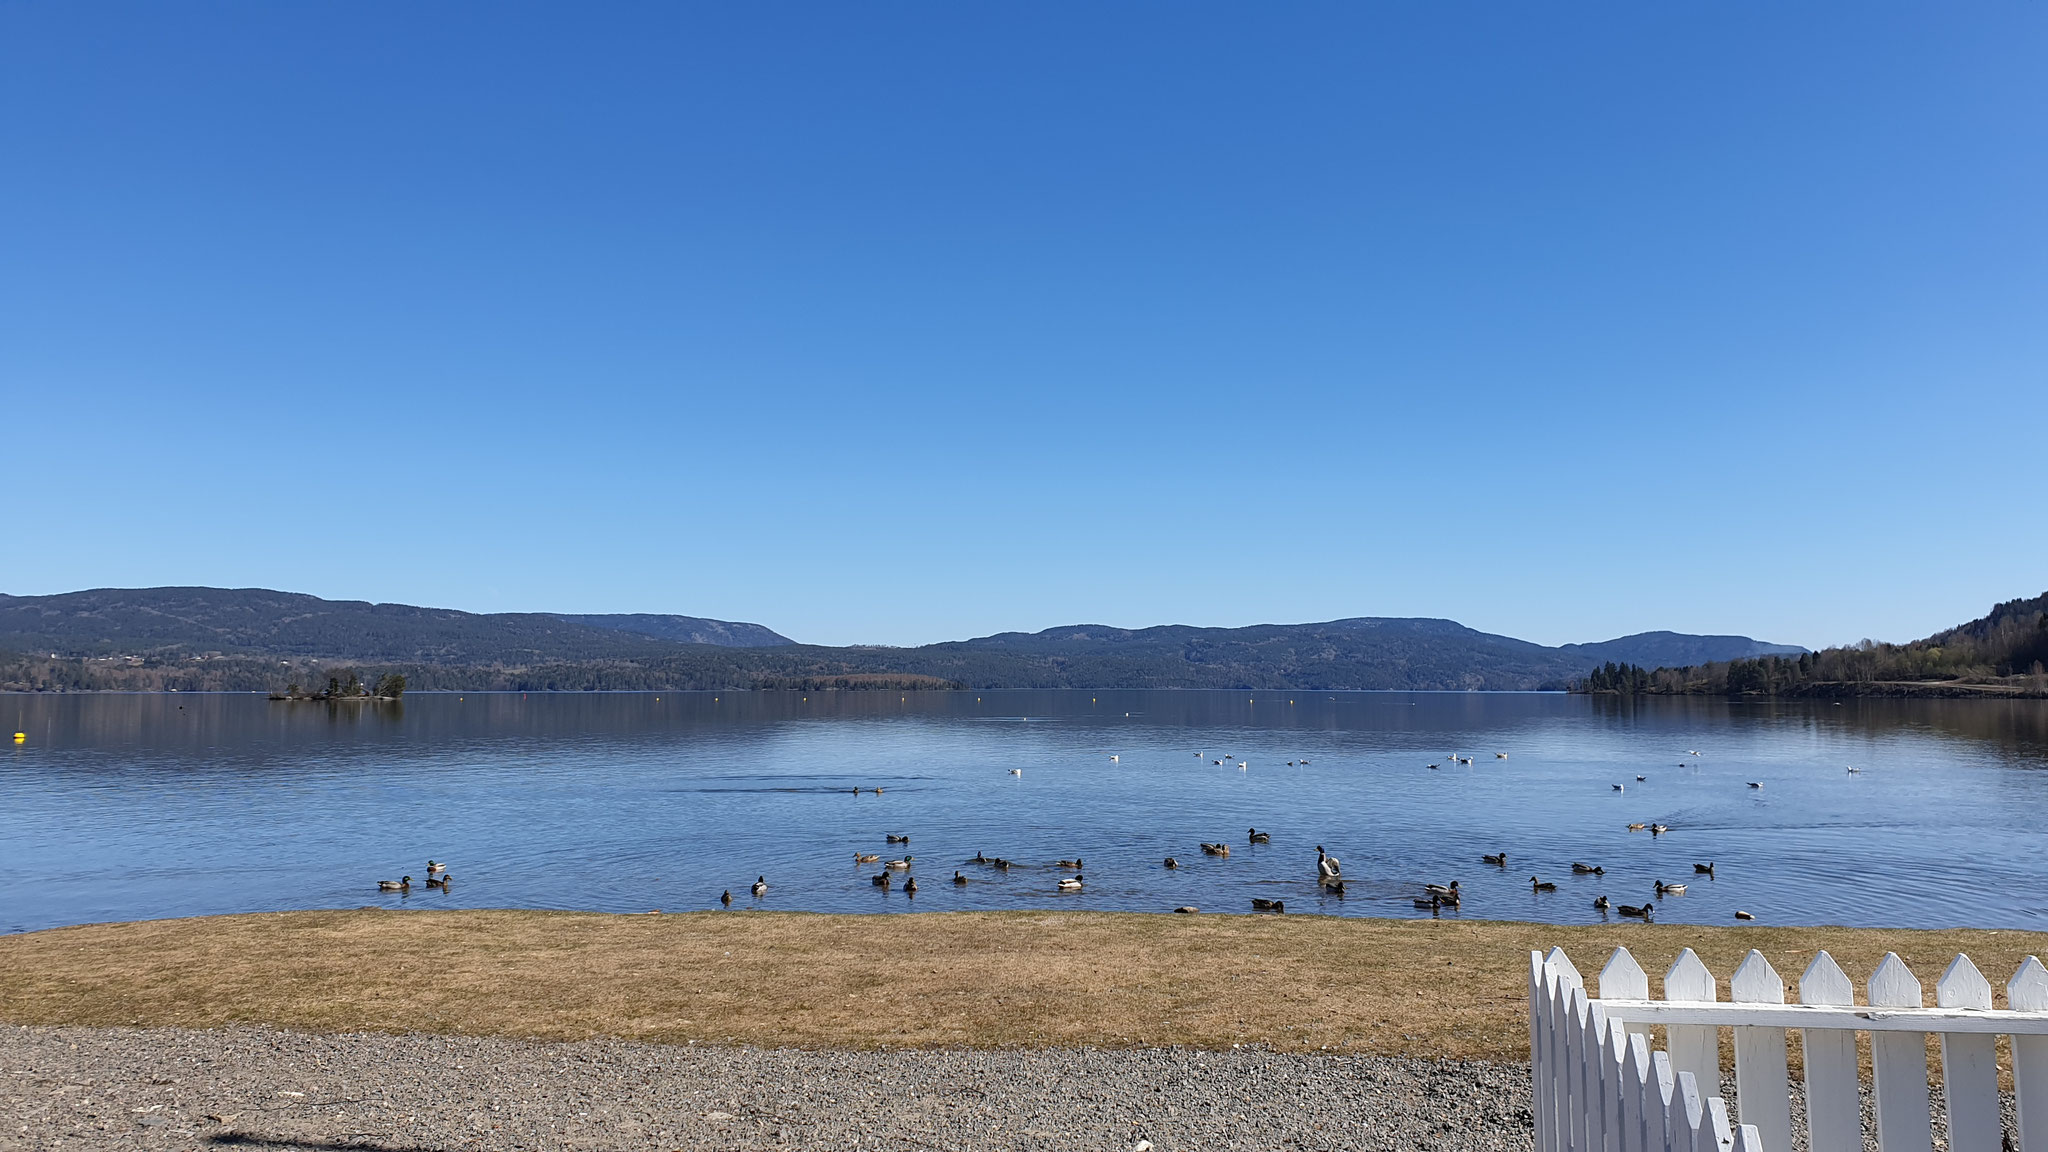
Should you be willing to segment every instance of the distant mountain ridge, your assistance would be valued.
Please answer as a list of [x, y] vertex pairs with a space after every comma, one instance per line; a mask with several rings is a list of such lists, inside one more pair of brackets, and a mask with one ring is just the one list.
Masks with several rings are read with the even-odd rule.
[[94, 590], [42, 597], [0, 596], [0, 650], [23, 654], [11, 663], [0, 659], [0, 687], [70, 689], [104, 687], [261, 688], [317, 665], [404, 672], [416, 688], [560, 690], [947, 684], [975, 688], [1187, 688], [1330, 690], [1520, 690], [1561, 687], [1607, 661], [1653, 665], [1680, 659], [1726, 660], [1805, 650], [1741, 637], [1652, 632], [1590, 644], [1549, 647], [1440, 619], [1362, 617], [1315, 623], [1220, 628], [1174, 625], [1129, 629], [1090, 624], [998, 634], [913, 648], [831, 647], [796, 643], [762, 625], [662, 614], [467, 613], [458, 610], [325, 599], [264, 589], [160, 588]]

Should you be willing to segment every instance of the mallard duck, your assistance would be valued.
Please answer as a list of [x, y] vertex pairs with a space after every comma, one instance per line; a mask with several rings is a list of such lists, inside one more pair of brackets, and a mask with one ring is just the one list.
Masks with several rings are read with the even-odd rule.
[[732, 903], [732, 895], [730, 890], [725, 890], [722, 894], [720, 900], [722, 906], [729, 908]]
[[1653, 911], [1654, 907], [1652, 903], [1647, 902], [1641, 907], [1625, 905], [1618, 906], [1617, 911], [1624, 916], [1648, 919]]
[[970, 881], [957, 869], [952, 882], [957, 886], [964, 886]]
[[910, 877], [906, 879], [904, 887], [904, 892], [908, 895], [914, 896], [918, 890], [918, 883], [915, 877]]
[[893, 834], [887, 834], [886, 839], [887, 843], [901, 843], [906, 844], [910, 842], [910, 837], [906, 834], [901, 835]]
[[1192, 914], [1199, 913], [1200, 909], [1196, 906], [1179, 906], [1171, 910], [1175, 913], [1180, 914]]
[[445, 890], [448, 878], [444, 877], [438, 878], [430, 876], [425, 882], [427, 887], [432, 888], [441, 888]]
[[1654, 823], [1649, 826], [1649, 829], [1654, 836], [1670, 831], [1670, 826], [1660, 823]]
[[872, 853], [854, 853], [854, 860], [856, 864], [863, 864], [879, 862], [881, 859], [881, 855]]
[[1544, 882], [1539, 880], [1536, 876], [1531, 876], [1532, 891], [1555, 891], [1557, 886], [1554, 882]]
[[989, 863], [989, 861], [982, 852], [978, 850], [976, 856], [972, 858], [970, 862], [981, 864]]
[[1638, 774], [1635, 779], [1639, 782], [1646, 782], [1646, 775]]
[[1061, 860], [1057, 861], [1056, 866], [1060, 868], [1078, 870], [1082, 869], [1083, 863], [1079, 857], [1071, 860]]
[[1496, 759], [1504, 760], [1509, 758], [1509, 754], [1504, 752], [1495, 753]]
[[1010, 861], [1002, 858], [995, 858], [991, 863], [997, 870], [1007, 872], [1012, 866]]
[[1626, 826], [1628, 831], [1632, 832], [1641, 831], [1646, 829], [1650, 826], [1645, 823], [1631, 823]]
[[1681, 894], [1686, 891], [1687, 885], [1683, 883], [1671, 884], [1658, 880], [1654, 884], [1656, 895], [1675, 894]]
[[1734, 917], [1739, 920], [1754, 920], [1754, 915], [1745, 910], [1738, 910], [1734, 912]]
[[1433, 896], [1426, 898], [1415, 898], [1413, 901], [1414, 906], [1418, 908], [1428, 908], [1436, 911], [1442, 907], [1442, 901], [1438, 898]]
[[1230, 853], [1229, 846], [1219, 843], [1203, 843], [1201, 847], [1203, 852], [1209, 855], [1227, 857]]
[[1593, 907], [1597, 910], [1606, 911], [1610, 907], [1608, 898], [1603, 895], [1595, 897], [1593, 903]]
[[1704, 864], [1694, 863], [1693, 868], [1695, 874], [1704, 874], [1713, 877], [1715, 868], [1713, 861]]
[[446, 867], [443, 863], [430, 859], [427, 863], [428, 872], [430, 876], [437, 873], [445, 871]]
[[412, 877], [406, 875], [399, 881], [378, 881], [378, 887], [380, 891], [409, 891], [411, 884]]
[[877, 874], [871, 878], [871, 883], [875, 886], [882, 888], [886, 890], [891, 886], [892, 878], [890, 874], [886, 872], [882, 872]]
[[1460, 896], [1459, 883], [1453, 880], [1449, 885], [1425, 884], [1425, 891], [1434, 896], [1444, 899], [1455, 899]]
[[914, 856], [908, 854], [900, 859], [886, 861], [883, 867], [894, 870], [907, 870], [912, 867]]
[[1084, 877], [1080, 875], [1065, 877], [1058, 880], [1057, 887], [1059, 891], [1076, 891], [1082, 889], [1084, 882]]
[[1764, 786], [1763, 782], [1752, 781], [1747, 782], [1747, 786], [1752, 789], [1762, 789]]
[[1322, 845], [1318, 844], [1316, 848], [1318, 855], [1318, 875], [1320, 879], [1332, 879], [1341, 877], [1341, 863], [1337, 858], [1327, 855]]
[[756, 882], [751, 887], [751, 892], [753, 896], [760, 897], [764, 895], [769, 888], [764, 875], [758, 877]]
[[1009, 774], [1015, 777], [1021, 777], [1022, 773], [1020, 768], [1014, 768], [1009, 770]]
[[1323, 886], [1325, 892], [1340, 897], [1345, 896], [1345, 885], [1344, 881], [1340, 879], [1330, 881], [1326, 882]]
[[1270, 843], [1271, 837], [1269, 833], [1262, 833], [1253, 828], [1248, 830], [1248, 838], [1250, 843]]
[[1604, 867], [1587, 865], [1578, 861], [1571, 864], [1571, 871], [1575, 874], [1589, 874], [1604, 875]]
[[1284, 901], [1260, 898], [1253, 898], [1251, 902], [1254, 911], [1265, 911], [1277, 913], [1284, 913]]
[[1619, 783], [1611, 785], [1612, 790], [1619, 792], [1624, 791], [1624, 785]]
[[1164, 859], [1163, 867], [1169, 870], [1178, 869], [1180, 866], [1177, 858], [1169, 856]]
[[1500, 867], [1504, 867], [1508, 864], [1506, 852], [1495, 854], [1482, 856], [1482, 862], [1491, 865]]

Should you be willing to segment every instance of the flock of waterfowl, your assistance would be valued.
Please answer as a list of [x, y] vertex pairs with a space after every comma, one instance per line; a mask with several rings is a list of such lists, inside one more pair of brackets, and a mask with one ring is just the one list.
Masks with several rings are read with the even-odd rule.
[[[452, 876], [447, 873], [445, 865], [440, 862], [430, 859], [427, 863], [427, 877], [424, 882], [426, 887], [446, 890], [452, 881]], [[397, 881], [387, 880], [378, 880], [378, 890], [384, 892], [410, 893], [412, 886], [413, 877], [409, 873]]]

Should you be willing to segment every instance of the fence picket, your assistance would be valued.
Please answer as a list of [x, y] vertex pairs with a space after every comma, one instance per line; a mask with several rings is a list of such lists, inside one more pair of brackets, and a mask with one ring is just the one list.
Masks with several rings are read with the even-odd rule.
[[1574, 1152], [1584, 1152], [1587, 1148], [1587, 1104], [1584, 1075], [1590, 1059], [1586, 1047], [1588, 1037], [1587, 1002], [1582, 989], [1570, 987], [1565, 994], [1565, 1061], [1563, 1065], [1567, 1105], [1567, 1131], [1562, 1132], [1566, 1138], [1566, 1147]]
[[[1942, 1067], [1950, 1152], [2001, 1152], [2003, 1137], [1997, 1081], [1995, 1036], [1988, 1034], [1943, 1034], [1941, 1038]], [[1936, 984], [1937, 1006], [1988, 1010], [1992, 1008], [1992, 987], [1966, 955], [1958, 954]]]
[[1534, 1122], [1536, 1152], [1556, 1152], [1547, 1085], [1555, 1073], [1548, 1058], [1547, 1013], [1541, 1009], [1546, 1004], [1548, 976], [1542, 952], [1531, 950], [1530, 955], [1529, 1001], [1531, 1006], [1530, 1018], [1531, 1088], [1531, 1109]]
[[[1932, 1152], [1931, 1114], [1925, 1034], [1908, 1032], [1872, 1032], [1873, 1089], [1879, 1146], [1885, 1152]], [[1923, 1007], [1922, 985], [1896, 953], [1887, 953], [1868, 982], [1867, 993], [1871, 1007]]]
[[[1690, 1072], [1703, 1085], [1709, 1086], [1718, 1094], [1720, 1079], [1718, 1029], [1710, 1026], [1690, 1025], [1669, 1025], [1667, 1029], [1667, 1047], [1676, 1070]], [[1717, 1001], [1716, 980], [1691, 948], [1684, 948], [1664, 977], [1664, 1000], [1668, 1002], [1711, 1003]]]
[[1756, 1126], [1751, 1123], [1737, 1126], [1733, 1152], [1766, 1152], [1766, 1146]]
[[1546, 966], [1552, 976], [1551, 1012], [1553, 1021], [1551, 1047], [1556, 1071], [1553, 1077], [1553, 1111], [1556, 1148], [1564, 1152], [1581, 1152], [1583, 1145], [1574, 1135], [1583, 1133], [1583, 1116], [1577, 1109], [1578, 1102], [1572, 1090], [1574, 1071], [1569, 1050], [1573, 1017], [1570, 994], [1583, 989], [1583, 981], [1576, 967], [1561, 947], [1553, 947], [1546, 957]]
[[1646, 1141], [1647, 1101], [1650, 1092], [1651, 1068], [1648, 1038], [1640, 1033], [1625, 1033], [1626, 1041], [1622, 1053], [1623, 1093], [1623, 1122], [1621, 1132], [1621, 1152], [1646, 1152], [1652, 1145]]
[[[2013, 1035], [2012, 1040], [2013, 1076], [2017, 1108], [2017, 1136], [2021, 1152], [2048, 1152], [2048, 1036]], [[2048, 971], [2036, 957], [2029, 955], [2007, 985], [2008, 1006], [2011, 1010], [2048, 1012]]]
[[[1781, 1029], [1739, 1026], [1733, 1029], [1739, 1114], [1743, 1121], [1756, 1127], [1766, 1146], [1788, 1152], [1791, 1148], [1790, 1097], [1785, 1031]], [[1731, 978], [1732, 1002], [1784, 1004], [1785, 982], [1759, 951], [1752, 950]]]
[[[1862, 1152], [1861, 1113], [1857, 1056], [1854, 1033], [1835, 1029], [1804, 1029], [1802, 1035], [1809, 1149], [1813, 1152]], [[1800, 978], [1800, 1003], [1810, 1005], [1853, 1005], [1853, 984], [1828, 952], [1820, 951]]]
[[[1625, 947], [1616, 947], [1599, 976], [1599, 988], [1602, 998], [1646, 1000], [1650, 998], [1648, 976]], [[1625, 1026], [1632, 1033], [1648, 1034], [1651, 1028], [1649, 1024], [1632, 1023]]]
[[1651, 1078], [1647, 1084], [1645, 1133], [1647, 1147], [1660, 1152], [1669, 1152], [1674, 1147], [1672, 1113], [1676, 1079], [1667, 1051], [1655, 1050], [1650, 1053]]
[[1675, 1074], [1676, 1083], [1670, 1116], [1674, 1152], [1716, 1152], [1712, 1141], [1705, 1138], [1702, 1132], [1705, 1110], [1698, 1079], [1690, 1070], [1678, 1070]]
[[1720, 1096], [1711, 1096], [1706, 1101], [1706, 1123], [1703, 1129], [1711, 1138], [1712, 1147], [1719, 1152], [1729, 1152], [1734, 1143], [1734, 1136], [1729, 1120], [1726, 1103]]
[[1605, 1009], [1596, 1001], [1591, 1004], [1589, 1015], [1592, 1037], [1588, 1048], [1593, 1061], [1589, 1073], [1589, 1101], [1593, 1108], [1589, 1116], [1589, 1149], [1593, 1152], [1615, 1152], [1619, 1125], [1617, 1064], [1615, 1060], [1614, 1029], [1610, 1028]]

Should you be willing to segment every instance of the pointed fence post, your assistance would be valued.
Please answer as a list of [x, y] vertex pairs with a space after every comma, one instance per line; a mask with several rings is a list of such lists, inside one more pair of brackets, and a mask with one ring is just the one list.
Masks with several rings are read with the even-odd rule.
[[1674, 1152], [1716, 1152], [1715, 1143], [1702, 1132], [1705, 1120], [1704, 1099], [1697, 1079], [1691, 1071], [1680, 1070], [1675, 1073], [1676, 1081], [1670, 1116]]
[[[2012, 1036], [2013, 1076], [2017, 1107], [2017, 1134], [2021, 1152], [2048, 1152], [2048, 1036]], [[2015, 1011], [2048, 1012], [2048, 971], [2036, 957], [2029, 955], [2007, 985], [2008, 1007]]]
[[1648, 1038], [1643, 1033], [1627, 1033], [1622, 1063], [1623, 1081], [1622, 1096], [1623, 1116], [1621, 1152], [1644, 1152], [1662, 1145], [1646, 1137], [1647, 1116], [1650, 1110], [1648, 1102], [1653, 1078]]
[[1659, 1152], [1668, 1152], [1675, 1147], [1674, 1139], [1675, 1125], [1673, 1118], [1676, 1077], [1667, 1051], [1651, 1050], [1650, 1055], [1651, 1078], [1646, 1085], [1646, 1121], [1645, 1125], [1646, 1147]]
[[[1931, 1113], [1924, 1032], [1872, 1032], [1873, 1089], [1879, 1147], [1885, 1152], [1932, 1152]], [[1922, 985], [1896, 953], [1887, 953], [1866, 985], [1871, 1008], [1923, 1007]]]
[[1531, 1107], [1534, 1119], [1536, 1152], [1555, 1152], [1554, 1123], [1550, 1105], [1549, 1080], [1555, 1074], [1549, 1062], [1548, 1005], [1548, 975], [1542, 952], [1531, 950], [1530, 956], [1529, 1004], [1530, 1020], [1530, 1048], [1532, 1079]]
[[[1740, 1026], [1733, 1028], [1739, 1113], [1744, 1122], [1755, 1126], [1766, 1146], [1788, 1152], [1791, 1148], [1790, 1098], [1785, 1029]], [[1731, 1000], [1738, 1003], [1784, 1004], [1785, 982], [1759, 951], [1752, 950], [1731, 978]]]
[[1572, 1119], [1577, 1102], [1571, 1088], [1575, 1072], [1569, 1061], [1567, 1047], [1572, 1017], [1570, 998], [1572, 992], [1582, 990], [1583, 982], [1578, 971], [1562, 949], [1554, 947], [1545, 957], [1545, 966], [1550, 978], [1549, 1008], [1550, 1018], [1549, 1052], [1553, 1070], [1548, 1082], [1551, 1091], [1553, 1147], [1561, 1152], [1579, 1152], [1580, 1145], [1573, 1141], [1574, 1127]]
[[[2001, 1152], [2003, 1135], [1997, 1079], [1995, 1036], [1988, 1034], [1942, 1034], [1941, 1039], [1942, 1065], [1950, 1152]], [[1987, 1010], [1992, 1008], [1992, 987], [1966, 955], [1958, 954], [1937, 982], [1936, 997], [1938, 1007]]]
[[[1625, 947], [1617, 947], [1599, 974], [1599, 991], [1602, 998], [1650, 1000], [1648, 976]], [[1625, 1027], [1633, 1034], [1648, 1034], [1651, 1026], [1640, 1023], [1630, 1023]]]
[[[1803, 1029], [1802, 1042], [1810, 1152], [1862, 1152], [1859, 1070], [1854, 1033], [1845, 1029]], [[1854, 1003], [1853, 984], [1827, 951], [1820, 951], [1807, 968], [1800, 981], [1801, 1004], [1846, 1006]], [[1787, 1145], [1772, 1151], [1783, 1152]]]
[[[1701, 1025], [1672, 1025], [1667, 1027], [1668, 1047], [1675, 1070], [1691, 1072], [1705, 1094], [1718, 1096], [1721, 1084], [1718, 1028]], [[1711, 1003], [1717, 1000], [1715, 979], [1691, 948], [1685, 948], [1664, 977], [1665, 1002]]]

